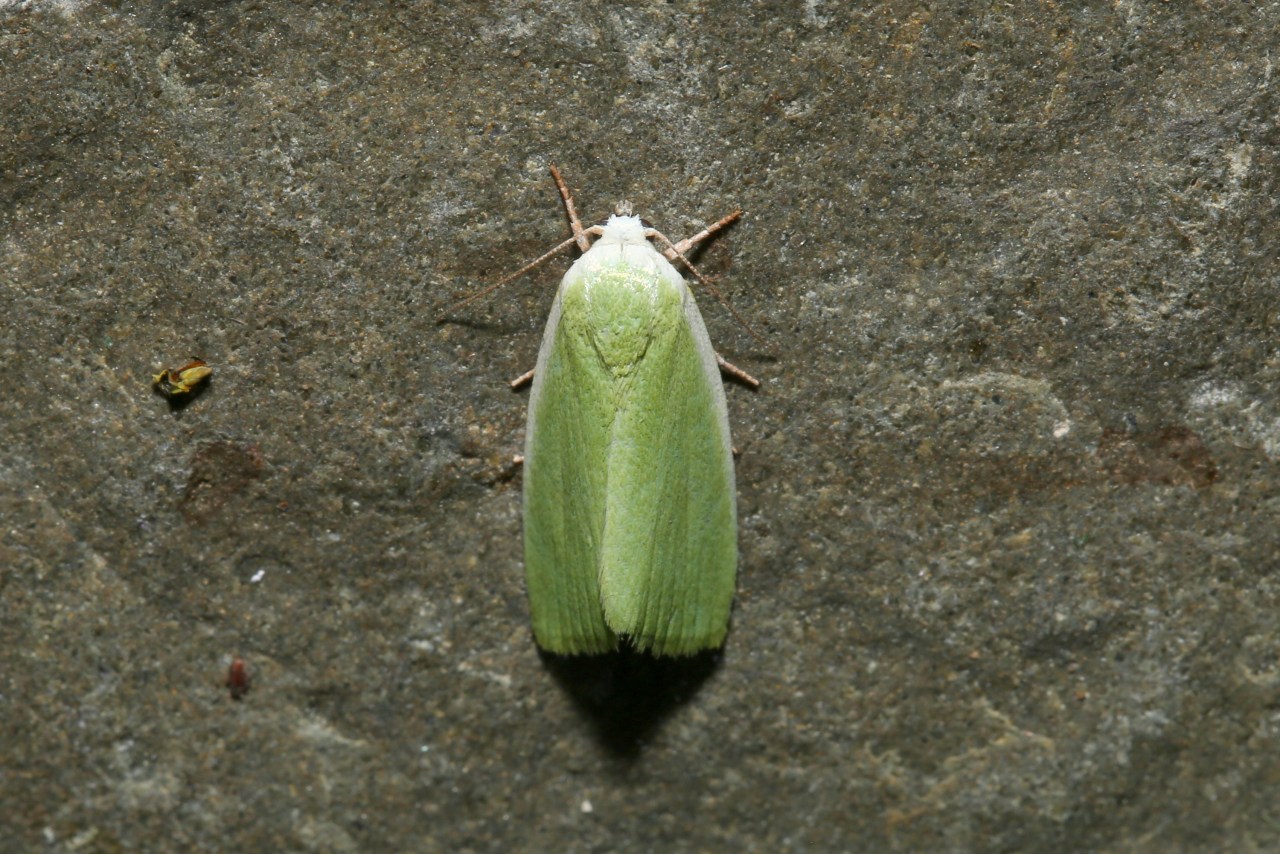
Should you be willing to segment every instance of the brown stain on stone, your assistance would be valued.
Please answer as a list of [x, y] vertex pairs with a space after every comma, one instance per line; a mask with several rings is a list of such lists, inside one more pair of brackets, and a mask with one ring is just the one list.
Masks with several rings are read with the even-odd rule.
[[1127, 485], [1150, 483], [1204, 488], [1216, 481], [1218, 474], [1216, 463], [1202, 439], [1188, 428], [1174, 425], [1148, 431], [1132, 433], [1111, 429], [1104, 430], [1098, 442], [1097, 456], [1103, 470], [1114, 480]]
[[265, 465], [261, 450], [257, 444], [228, 441], [216, 441], [201, 444], [193, 454], [191, 460], [191, 471], [179, 504], [182, 514], [188, 521], [197, 523], [208, 519], [262, 475]]

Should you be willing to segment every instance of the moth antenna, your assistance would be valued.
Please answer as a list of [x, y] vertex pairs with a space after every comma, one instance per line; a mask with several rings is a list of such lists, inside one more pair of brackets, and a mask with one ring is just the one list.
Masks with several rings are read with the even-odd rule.
[[436, 323], [443, 323], [454, 311], [486, 296], [518, 278], [576, 243], [578, 238], [573, 237], [560, 244], [496, 283], [452, 304], [439, 314], [436, 319]]
[[577, 214], [570, 191], [559, 170], [554, 164], [550, 164], [549, 168], [564, 203], [574, 236], [494, 284], [448, 306], [436, 318], [436, 323], [443, 323], [450, 314], [459, 309], [490, 294], [535, 268], [575, 243], [584, 254], [590, 247], [588, 235], [599, 236], [603, 229], [599, 226], [584, 228]]
[[[703, 276], [681, 250], [664, 235], [655, 229], [646, 229], [645, 236], [657, 239], [664, 243], [671, 253], [682, 262], [698, 282], [710, 292], [731, 314], [750, 336], [761, 346], [768, 349], [768, 344], [745, 320], [707, 278]], [[699, 240], [741, 215], [740, 211], [734, 213], [695, 236]]]

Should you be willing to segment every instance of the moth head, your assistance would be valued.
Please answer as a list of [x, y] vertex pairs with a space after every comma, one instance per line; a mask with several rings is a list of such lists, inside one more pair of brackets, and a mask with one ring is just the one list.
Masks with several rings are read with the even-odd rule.
[[609, 217], [602, 229], [601, 241], [623, 244], [647, 244], [647, 240], [645, 227], [640, 217], [624, 214], [616, 214]]

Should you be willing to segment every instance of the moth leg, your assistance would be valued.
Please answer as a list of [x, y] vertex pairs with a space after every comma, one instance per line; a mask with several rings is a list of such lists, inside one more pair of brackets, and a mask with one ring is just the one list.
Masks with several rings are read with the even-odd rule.
[[[646, 228], [645, 233], [646, 237], [659, 241], [661, 245], [665, 245], [664, 254], [673, 259], [678, 259], [689, 271], [697, 282], [707, 289], [731, 314], [756, 342], [767, 347], [766, 343], [719, 292], [710, 281], [703, 276], [676, 244], [656, 229]], [[741, 212], [737, 211], [692, 238], [699, 239], [740, 216]], [[681, 241], [681, 245], [689, 241]]]
[[742, 210], [736, 210], [690, 237], [686, 238], [672, 245], [668, 249], [664, 249], [664, 253], [669, 261], [674, 261], [686, 253], [695, 245], [738, 219], [742, 214]]
[[583, 226], [578, 216], [568, 187], [557, 167], [553, 164], [549, 164], [550, 171], [555, 181], [564, 202], [576, 243], [582, 252], [587, 252], [591, 246], [587, 236], [587, 231]]
[[535, 369], [532, 369], [509, 382], [512, 389], [516, 389], [532, 381], [535, 373]]
[[715, 356], [717, 364], [722, 372], [744, 383], [754, 389], [760, 387], [760, 381], [736, 366], [724, 359], [720, 354], [716, 353]]

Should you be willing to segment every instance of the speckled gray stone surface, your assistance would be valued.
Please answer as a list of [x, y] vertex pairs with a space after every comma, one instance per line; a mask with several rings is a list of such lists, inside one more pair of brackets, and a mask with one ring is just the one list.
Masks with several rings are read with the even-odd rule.
[[[1280, 849], [1280, 473], [1277, 6], [1236, 3], [929, 4], [583, 3], [0, 2], [0, 707], [0, 851], [1272, 851]], [[733, 626], [723, 654], [686, 661], [543, 659], [530, 639], [521, 570], [518, 466], [526, 398], [504, 384], [530, 367], [563, 260], [437, 326], [435, 313], [568, 235], [547, 163], [563, 167], [586, 218], [601, 218], [621, 196], [676, 238], [740, 205], [747, 216], [700, 254], [701, 264], [772, 348], [764, 351], [708, 297], [702, 309], [720, 351], [765, 381], [759, 392], [727, 387], [738, 460], [741, 566]], [[176, 408], [150, 389], [150, 374], [198, 355], [215, 367], [211, 383]], [[251, 689], [235, 702], [222, 682], [233, 656], [249, 663]]]

